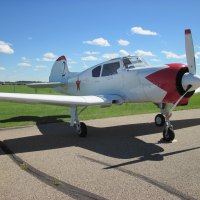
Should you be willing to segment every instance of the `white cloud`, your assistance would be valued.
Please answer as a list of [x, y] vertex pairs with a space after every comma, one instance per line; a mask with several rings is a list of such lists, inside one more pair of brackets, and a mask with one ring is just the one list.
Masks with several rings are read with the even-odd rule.
[[85, 69], [86, 69], [90, 67], [84, 62], [83, 61], [83, 66], [81, 66]]
[[85, 56], [87, 57], [82, 57], [81, 60], [86, 61], [93, 61], [98, 60], [98, 58], [94, 56]]
[[126, 40], [120, 39], [119, 41], [118, 39], [118, 44], [122, 46], [126, 46], [130, 44], [130, 42]]
[[196, 59], [199, 59], [200, 58], [199, 55], [200, 57], [200, 52], [196, 52], [195, 55]]
[[29, 67], [33, 66], [29, 63], [25, 62], [21, 62], [17, 64], [18, 66], [23, 67]]
[[149, 60], [155, 62], [160, 62], [160, 60], [155, 58]]
[[174, 53], [169, 51], [163, 51], [165, 50], [161, 51], [161, 53], [165, 54], [166, 58], [170, 58], [179, 59], [183, 59], [187, 56], [185, 54], [179, 55], [178, 55]]
[[21, 56], [21, 63], [20, 61], [17, 65], [21, 67], [29, 67], [33, 66], [30, 64], [30, 60], [27, 58], [23, 56], [22, 58]]
[[153, 32], [150, 30], [146, 30], [141, 27], [132, 27], [131, 30], [132, 33], [137, 34], [144, 35], [148, 35], [155, 36], [159, 34], [155, 32]]
[[30, 60], [29, 59], [25, 57], [21, 57], [22, 62], [30, 62]]
[[48, 68], [48, 66], [44, 65], [36, 65], [34, 69], [34, 71], [37, 71]]
[[120, 55], [116, 53], [112, 53], [110, 54], [104, 54], [102, 57], [106, 59], [111, 59], [115, 58], [119, 56]]
[[122, 56], [126, 56], [130, 55], [127, 51], [122, 49], [122, 50], [119, 51], [119, 53], [113, 53], [107, 54], [103, 54], [102, 57], [106, 59], [111, 59], [116, 58], [121, 56], [124, 57]]
[[135, 53], [136, 55], [141, 56], [146, 56], [151, 57], [156, 56], [150, 51], [136, 50]]
[[77, 62], [72, 60], [71, 58], [67, 58], [67, 60], [68, 68], [71, 69], [72, 67], [72, 65], [77, 64]]
[[103, 38], [97, 38], [93, 40], [83, 41], [84, 44], [96, 45], [101, 46], [107, 47], [105, 46], [110, 46], [109, 42], [105, 39]]
[[195, 46], [195, 47], [200, 49], [200, 46], [198, 45]]
[[36, 65], [35, 68], [39, 69], [43, 69], [49, 67], [45, 65]]
[[131, 55], [125, 50], [120, 50], [119, 53], [120, 56], [126, 56]]
[[91, 51], [85, 51], [84, 54], [91, 55], [95, 55], [99, 54], [99, 52]]
[[27, 37], [28, 40], [32, 40], [33, 38], [30, 36]]
[[56, 60], [58, 56], [51, 52], [48, 52], [44, 54], [42, 60], [43, 58], [43, 61], [51, 62]]
[[3, 71], [7, 69], [4, 67], [0, 67], [0, 71]]
[[14, 51], [11, 47], [12, 45], [3, 41], [0, 41], [0, 53], [9, 54], [13, 54], [14, 52]]
[[76, 63], [78, 62], [74, 61], [68, 59], [68, 64], [72, 65], [73, 64], [78, 64]]

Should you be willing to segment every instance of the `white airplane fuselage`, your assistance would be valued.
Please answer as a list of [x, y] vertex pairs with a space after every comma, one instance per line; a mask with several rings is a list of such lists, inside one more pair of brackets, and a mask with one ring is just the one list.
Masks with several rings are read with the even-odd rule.
[[[172, 64], [155, 67], [150, 66], [142, 59], [136, 56], [133, 56], [137, 63], [135, 65], [131, 65], [131, 67], [125, 66], [123, 58], [124, 59], [128, 57], [117, 58], [110, 60], [92, 67], [80, 73], [69, 73], [67, 77], [62, 77], [62, 82], [67, 84], [63, 87], [58, 87], [55, 89], [65, 94], [77, 96], [92, 95], [118, 95], [122, 97], [125, 102], [135, 102], [174, 103], [180, 96], [179, 91], [177, 91], [177, 77], [183, 75], [185, 72], [180, 75], [178, 75], [180, 71], [187, 68], [184, 64]], [[114, 72], [105, 72], [104, 67], [114, 67], [114, 63], [118, 65], [117, 69], [114, 69]], [[93, 73], [98, 67], [98, 74]], [[182, 76], [180, 77], [179, 84], [181, 85]], [[183, 104], [187, 103], [187, 101]]]

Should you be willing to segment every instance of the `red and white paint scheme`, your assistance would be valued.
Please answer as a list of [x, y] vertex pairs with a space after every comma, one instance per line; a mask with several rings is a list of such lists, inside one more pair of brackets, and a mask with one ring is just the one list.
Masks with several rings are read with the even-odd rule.
[[5, 93], [0, 93], [0, 100], [6, 100], [18, 102], [43, 103], [62, 105], [66, 105], [71, 107], [71, 126], [75, 126], [78, 133], [81, 137], [85, 137], [87, 134], [87, 127], [83, 122], [79, 122], [77, 108], [79, 106], [85, 106], [82, 111], [88, 106], [99, 105], [103, 107], [112, 105], [113, 104], [120, 104], [128, 102], [152, 102], [160, 108], [160, 114], [156, 115], [155, 120], [155, 124], [158, 126], [164, 126], [163, 135], [164, 140], [171, 141], [174, 139], [175, 135], [173, 128], [170, 122], [170, 118], [175, 107], [179, 105], [186, 105], [193, 94], [200, 92], [200, 76], [196, 75], [196, 69], [194, 51], [192, 40], [191, 32], [189, 29], [185, 31], [185, 41], [186, 49], [187, 65], [179, 63], [166, 64], [166, 65], [154, 67], [148, 65], [144, 59], [137, 56], [129, 56], [112, 59], [94, 66], [80, 73], [70, 72], [67, 66], [67, 61], [64, 55], [59, 57], [55, 62], [52, 68], [48, 83], [34, 84], [28, 86], [37, 88], [42, 87], [51, 87], [56, 89], [56, 90], [66, 94], [66, 96], [54, 95], [25, 94]]

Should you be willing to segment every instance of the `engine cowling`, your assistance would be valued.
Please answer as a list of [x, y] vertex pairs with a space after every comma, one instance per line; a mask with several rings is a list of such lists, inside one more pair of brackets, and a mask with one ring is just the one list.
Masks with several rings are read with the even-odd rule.
[[[186, 74], [188, 72], [188, 68], [186, 65], [179, 63], [174, 63], [170, 64], [167, 64], [168, 67], [165, 68], [147, 76], [146, 78], [154, 84], [161, 88], [162, 89], [167, 92], [165, 96], [162, 101], [164, 103], [175, 103], [185, 92], [185, 90], [182, 84], [182, 79], [185, 73]], [[179, 103], [178, 105], [184, 105], [188, 104], [188, 101], [190, 97], [194, 94], [194, 91], [189, 91]]]

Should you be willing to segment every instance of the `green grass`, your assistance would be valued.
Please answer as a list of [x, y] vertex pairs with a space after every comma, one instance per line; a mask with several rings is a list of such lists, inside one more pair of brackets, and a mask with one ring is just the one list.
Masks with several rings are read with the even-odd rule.
[[[41, 104], [25, 104], [6, 102], [0, 102], [0, 127], [8, 127], [29, 125], [55, 122], [70, 121], [69, 114], [69, 108], [62, 106], [47, 105]], [[80, 119], [83, 120], [102, 118], [111, 117], [131, 115], [138, 114], [159, 112], [159, 110], [154, 104], [150, 103], [128, 103], [121, 105], [114, 105], [110, 107], [105, 108], [101, 108], [98, 106], [89, 107], [80, 115]], [[29, 93], [36, 93], [35, 89], [30, 88], [26, 86], [15, 86], [15, 87], [7, 85], [0, 86], [0, 92], [6, 92]], [[176, 108], [176, 110], [200, 108], [200, 94], [193, 96], [187, 106], [181, 106]], [[51, 89], [37, 89], [37, 94], [59, 94]]]
[[50, 88], [45, 88], [37, 89], [31, 88], [25, 85], [0, 85], [0, 92], [18, 93], [28, 93], [32, 94], [36, 93], [41, 94], [60, 94], [54, 90]]

